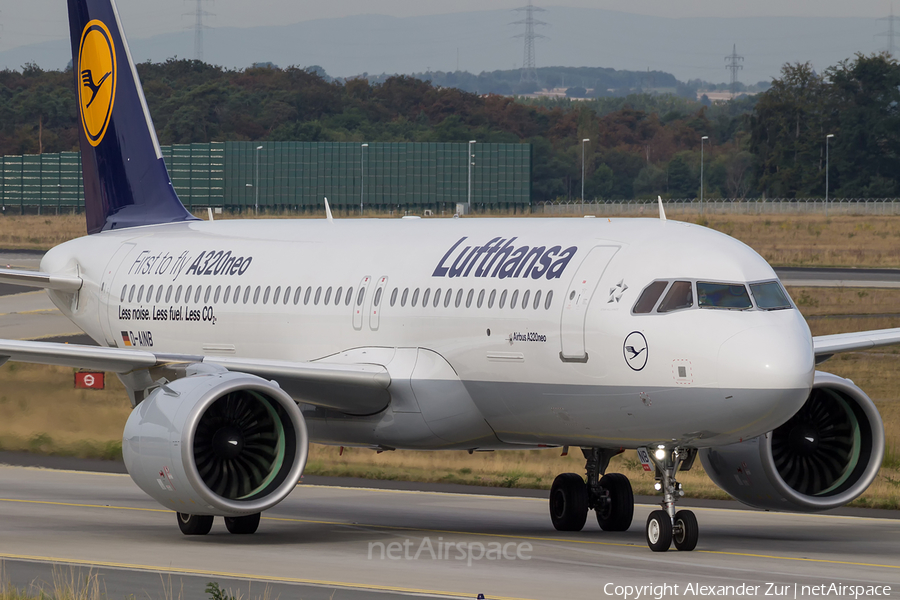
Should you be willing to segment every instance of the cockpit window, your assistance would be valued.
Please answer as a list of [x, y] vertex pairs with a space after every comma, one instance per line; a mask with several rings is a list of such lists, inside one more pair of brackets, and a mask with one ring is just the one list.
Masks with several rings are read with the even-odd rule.
[[749, 295], [745, 286], [741, 284], [734, 284], [703, 282], [697, 282], [697, 287], [698, 303], [701, 308], [712, 308], [735, 309], [743, 310], [753, 308]]
[[693, 304], [692, 282], [688, 281], [675, 281], [670, 288], [668, 292], [657, 310], [658, 313], [663, 313], [691, 307]]
[[633, 311], [636, 314], [647, 314], [651, 312], [657, 301], [665, 289], [668, 285], [668, 281], [655, 281], [645, 288], [634, 306]]
[[751, 292], [756, 302], [757, 307], [763, 310], [776, 310], [793, 308], [786, 293], [780, 284], [776, 281], [770, 281], [750, 285]]

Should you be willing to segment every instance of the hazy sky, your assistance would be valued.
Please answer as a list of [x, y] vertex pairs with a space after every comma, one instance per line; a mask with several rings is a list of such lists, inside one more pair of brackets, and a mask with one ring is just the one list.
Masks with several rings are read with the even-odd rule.
[[[315, 19], [364, 14], [382, 14], [400, 17], [484, 10], [511, 9], [524, 5], [525, 0], [329, 0], [203, 0], [205, 10], [216, 15], [208, 20], [213, 27], [280, 25]], [[565, 6], [599, 8], [671, 18], [705, 16], [724, 17], [817, 15], [878, 18], [888, 15], [892, 7], [889, 0], [675, 0], [644, 0], [627, 2], [610, 0], [536, 0], [535, 4], [550, 9], [546, 20], [551, 20], [552, 6]], [[14, 2], [5, 0], [0, 6], [0, 51], [24, 45], [64, 38], [68, 35], [65, 2], [61, 0], [27, 0]], [[196, 10], [196, 0], [119, 0], [118, 4], [127, 35], [136, 38], [177, 31], [191, 26], [194, 17], [183, 14]]]

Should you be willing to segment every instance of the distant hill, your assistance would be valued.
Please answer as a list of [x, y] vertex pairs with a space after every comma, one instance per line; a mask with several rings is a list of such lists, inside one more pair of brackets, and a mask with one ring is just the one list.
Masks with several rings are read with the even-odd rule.
[[[669, 73], [682, 82], [694, 79], [717, 82], [728, 81], [724, 58], [736, 43], [738, 54], [745, 57], [739, 79], [750, 84], [776, 76], [784, 62], [811, 61], [818, 71], [860, 52], [868, 53], [879, 50], [881, 41], [873, 36], [884, 28], [875, 19], [807, 17], [787, 18], [659, 18], [598, 9], [576, 8], [553, 8], [540, 15], [551, 26], [539, 28], [549, 39], [537, 41], [536, 54], [538, 66], [565, 65]], [[523, 47], [521, 39], [512, 39], [522, 28], [510, 25], [518, 16], [505, 10], [404, 18], [370, 15], [311, 21], [275, 27], [209, 29], [205, 34], [206, 61], [233, 69], [268, 62], [283, 66], [321, 65], [331, 76], [348, 77], [364, 73], [379, 74], [469, 71], [475, 73], [511, 70], [522, 65]], [[18, 68], [31, 61], [47, 69], [63, 69], [71, 58], [68, 39], [12, 49], [0, 54], [0, 68]], [[174, 56], [189, 58], [194, 54], [192, 33], [185, 31], [143, 39], [131, 39], [132, 51], [138, 61], [161, 61]]]

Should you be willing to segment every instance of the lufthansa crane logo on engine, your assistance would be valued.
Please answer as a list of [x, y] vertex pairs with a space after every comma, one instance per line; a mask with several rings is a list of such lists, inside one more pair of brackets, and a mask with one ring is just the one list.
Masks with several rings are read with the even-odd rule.
[[95, 147], [101, 143], [105, 136], [112, 114], [115, 99], [117, 80], [116, 52], [110, 32], [104, 23], [98, 20], [92, 20], [84, 27], [78, 56], [79, 92], [79, 101], [82, 124], [89, 143]]
[[642, 333], [636, 331], [631, 333], [627, 336], [623, 345], [623, 352], [625, 360], [629, 367], [636, 371], [640, 371], [646, 366], [648, 355], [648, 345], [646, 339]]

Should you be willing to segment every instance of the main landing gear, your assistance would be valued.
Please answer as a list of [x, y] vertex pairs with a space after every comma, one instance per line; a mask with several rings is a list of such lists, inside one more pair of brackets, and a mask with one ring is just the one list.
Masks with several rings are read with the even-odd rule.
[[656, 475], [656, 490], [663, 492], [662, 509], [651, 512], [646, 522], [646, 540], [650, 549], [656, 552], [666, 552], [674, 541], [675, 548], [681, 551], [691, 551], [696, 547], [699, 533], [697, 519], [690, 510], [675, 510], [676, 501], [684, 495], [681, 484], [676, 481], [675, 475], [679, 469], [686, 470], [691, 466], [696, 455], [696, 450], [691, 451], [683, 448], [668, 448], [661, 446], [654, 450], [646, 450], [650, 461], [654, 464]]
[[[205, 535], [209, 533], [213, 523], [214, 517], [210, 515], [193, 515], [178, 512], [177, 515], [177, 521], [181, 532], [185, 535]], [[233, 534], [252, 534], [256, 532], [260, 523], [261, 513], [254, 514], [238, 517], [225, 517], [224, 519], [227, 530]]]
[[621, 474], [604, 474], [611, 458], [621, 451], [615, 450], [585, 447], [582, 451], [586, 460], [587, 484], [581, 475], [571, 473], [561, 474], [555, 479], [550, 491], [550, 510], [551, 520], [555, 528], [560, 531], [580, 531], [585, 525], [588, 511], [594, 509], [599, 526], [606, 531], [626, 531], [632, 523], [634, 503], [632, 488], [627, 477]]

